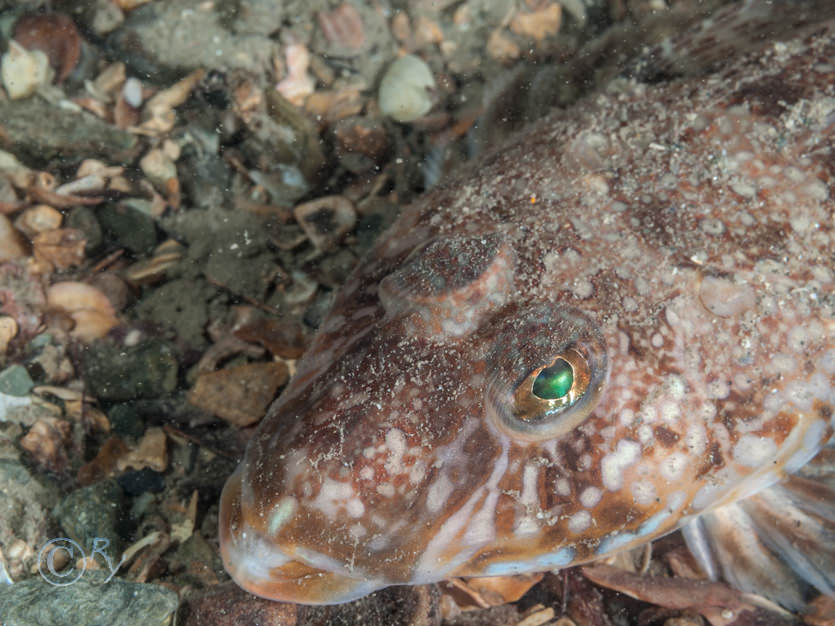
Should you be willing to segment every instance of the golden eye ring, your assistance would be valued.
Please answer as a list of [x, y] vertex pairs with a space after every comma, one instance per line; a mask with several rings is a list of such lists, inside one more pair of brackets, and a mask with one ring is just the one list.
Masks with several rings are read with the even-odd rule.
[[533, 370], [517, 388], [513, 395], [514, 414], [516, 418], [525, 421], [538, 420], [570, 407], [583, 397], [590, 385], [591, 373], [587, 359], [578, 351], [572, 348], [557, 355], [549, 362]]

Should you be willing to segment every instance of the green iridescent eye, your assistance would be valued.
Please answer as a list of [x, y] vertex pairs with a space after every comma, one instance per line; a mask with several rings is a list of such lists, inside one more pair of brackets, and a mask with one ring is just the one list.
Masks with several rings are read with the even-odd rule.
[[541, 370], [533, 382], [532, 393], [539, 398], [546, 400], [557, 400], [567, 395], [573, 384], [574, 380], [573, 368], [564, 358], [556, 358], [554, 364]]
[[587, 359], [575, 349], [569, 349], [556, 356], [549, 362], [533, 370], [517, 388], [514, 394], [515, 416], [524, 421], [536, 421], [567, 409], [582, 399], [590, 384], [591, 374]]

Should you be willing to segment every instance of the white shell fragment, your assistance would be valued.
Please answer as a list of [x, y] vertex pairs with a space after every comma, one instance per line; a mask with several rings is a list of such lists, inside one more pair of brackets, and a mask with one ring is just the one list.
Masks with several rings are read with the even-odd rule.
[[378, 102], [381, 112], [399, 122], [411, 122], [425, 115], [432, 107], [431, 91], [436, 85], [431, 71], [427, 64], [419, 58], [413, 55], [406, 55], [393, 62], [386, 71], [381, 80], [378, 95]]
[[46, 55], [40, 50], [29, 51], [12, 39], [9, 43], [9, 50], [3, 57], [0, 66], [0, 74], [5, 89], [10, 99], [18, 99], [27, 97], [33, 94], [38, 87], [45, 84], [50, 80], [51, 69]]

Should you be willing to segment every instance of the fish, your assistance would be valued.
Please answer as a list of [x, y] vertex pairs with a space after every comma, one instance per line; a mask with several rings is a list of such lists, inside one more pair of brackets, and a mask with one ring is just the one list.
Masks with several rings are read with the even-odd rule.
[[715, 72], [650, 83], [621, 76], [610, 87], [531, 123], [405, 208], [346, 281], [287, 387], [266, 413], [220, 497], [219, 536], [224, 568], [241, 587], [264, 598], [304, 604], [344, 603], [391, 585], [427, 584], [455, 577], [494, 576], [553, 570], [601, 559], [679, 529], [706, 573], [796, 609], [815, 593], [835, 590], [835, 417], [835, 153], [835, 21], [830, 20], [731, 59]]

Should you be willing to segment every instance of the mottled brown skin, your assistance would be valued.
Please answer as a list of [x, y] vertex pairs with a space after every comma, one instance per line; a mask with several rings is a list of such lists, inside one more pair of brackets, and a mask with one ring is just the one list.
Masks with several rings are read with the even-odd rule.
[[[658, 87], [623, 82], [577, 107], [542, 120], [406, 210], [345, 285], [292, 382], [264, 419], [241, 465], [226, 487], [221, 509], [221, 540], [225, 565], [240, 585], [264, 597], [307, 603], [342, 602], [387, 585], [547, 569], [587, 561], [664, 534], [692, 516], [753, 493], [805, 462], [831, 434], [835, 368], [835, 241], [832, 194], [835, 124], [835, 39], [826, 28], [818, 36], [769, 48], [714, 75]], [[528, 371], [574, 344], [595, 362], [599, 390], [576, 425], [550, 438], [516, 433], [497, 418]], [[556, 422], [580, 415], [572, 406]], [[457, 250], [469, 269], [456, 267]]]

